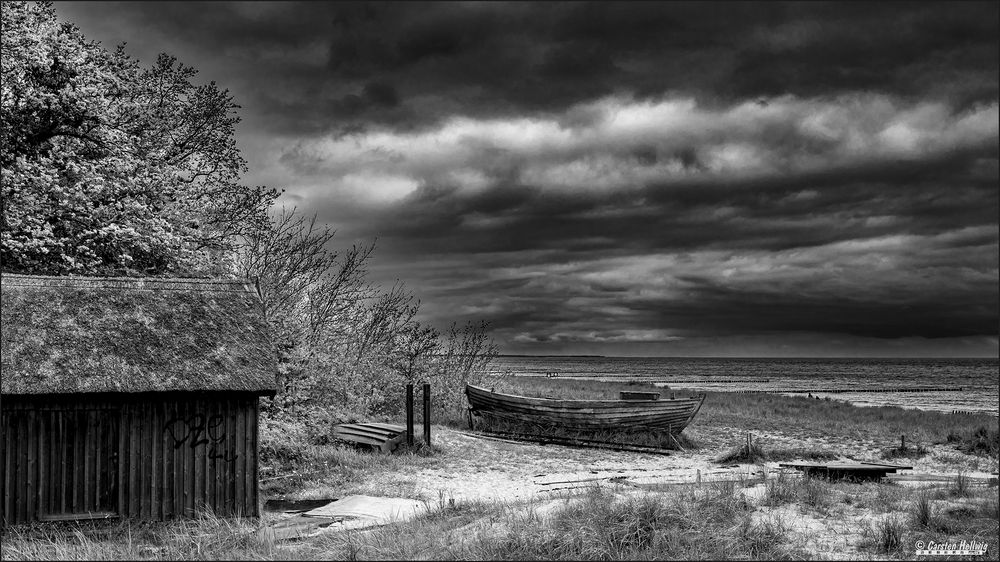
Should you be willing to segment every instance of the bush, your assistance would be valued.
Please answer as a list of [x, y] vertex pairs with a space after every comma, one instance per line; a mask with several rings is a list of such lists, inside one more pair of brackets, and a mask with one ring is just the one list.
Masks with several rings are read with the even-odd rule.
[[1000, 456], [1000, 432], [996, 429], [990, 429], [985, 426], [980, 426], [972, 432], [961, 437], [958, 447], [959, 450], [968, 454], [996, 457]]

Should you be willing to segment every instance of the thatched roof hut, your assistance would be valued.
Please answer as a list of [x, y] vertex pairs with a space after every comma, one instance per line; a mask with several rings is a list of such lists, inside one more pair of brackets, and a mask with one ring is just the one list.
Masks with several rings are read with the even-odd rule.
[[274, 392], [275, 358], [257, 294], [243, 281], [176, 279], [54, 277], [2, 275], [2, 339], [0, 345], [3, 378], [0, 387], [2, 394], [30, 394], [95, 392], [151, 392], [177, 390]]
[[53, 277], [3, 274], [0, 280], [0, 384], [2, 424], [4, 523], [35, 520], [125, 516], [161, 519], [191, 514], [204, 506], [220, 514], [257, 514], [257, 438], [258, 398], [275, 392], [275, 355], [260, 301], [252, 287], [243, 281], [194, 279]]

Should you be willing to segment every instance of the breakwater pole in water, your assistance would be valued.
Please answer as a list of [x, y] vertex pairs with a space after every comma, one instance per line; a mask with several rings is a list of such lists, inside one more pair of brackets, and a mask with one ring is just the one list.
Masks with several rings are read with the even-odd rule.
[[965, 389], [962, 387], [915, 387], [911, 388], [831, 388], [809, 389], [777, 389], [743, 390], [734, 391], [733, 393], [740, 394], [788, 393], [790, 394], [801, 393], [894, 393], [917, 392], [960, 392]]

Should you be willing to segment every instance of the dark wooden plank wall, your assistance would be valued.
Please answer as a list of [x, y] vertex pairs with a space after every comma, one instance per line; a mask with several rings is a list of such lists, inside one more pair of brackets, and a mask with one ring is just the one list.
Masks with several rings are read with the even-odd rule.
[[[191, 516], [206, 508], [221, 516], [246, 515], [259, 517], [257, 449], [258, 396], [233, 394], [192, 397], [89, 398], [84, 395], [74, 397], [15, 399], [4, 396], [1, 408], [0, 494], [3, 504], [3, 524], [21, 523], [54, 513], [67, 517], [75, 511], [116, 511], [123, 517], [160, 520]], [[67, 437], [71, 425], [85, 432], [78, 438]], [[108, 423], [107, 416], [118, 416], [115, 423]]]
[[[37, 513], [40, 518], [65, 518], [75, 513], [109, 514], [117, 512], [118, 479], [115, 469], [119, 455], [120, 410], [111, 408], [94, 409], [51, 409], [34, 411], [38, 421], [36, 429], [51, 438], [38, 440], [38, 471], [28, 470], [28, 475], [37, 474], [38, 503]], [[77, 466], [79, 470], [66, 469]]]

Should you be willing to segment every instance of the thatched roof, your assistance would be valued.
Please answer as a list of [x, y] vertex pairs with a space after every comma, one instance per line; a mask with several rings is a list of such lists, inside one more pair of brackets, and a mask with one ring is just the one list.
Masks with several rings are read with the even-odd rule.
[[260, 299], [245, 281], [192, 279], [56, 277], [3, 274], [0, 280], [2, 302], [0, 324], [0, 392], [7, 394], [32, 394], [94, 392], [215, 391], [223, 390], [274, 393], [276, 361]]

